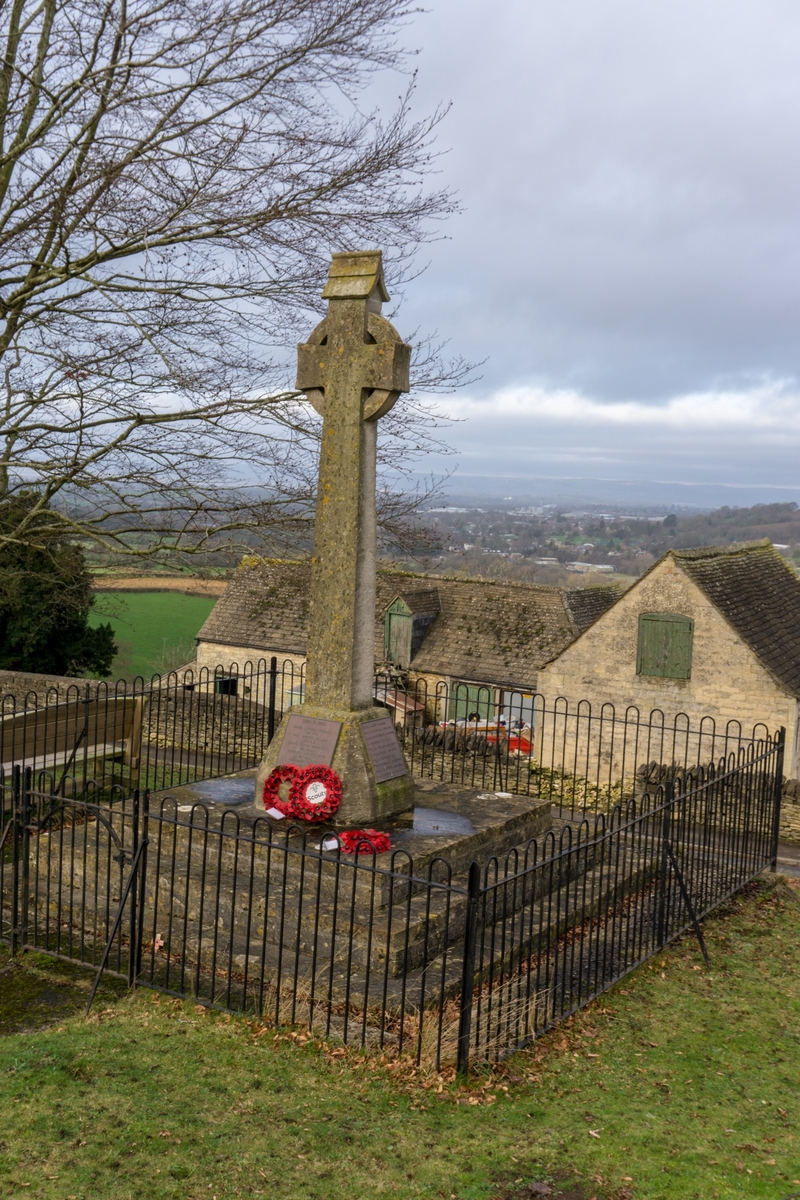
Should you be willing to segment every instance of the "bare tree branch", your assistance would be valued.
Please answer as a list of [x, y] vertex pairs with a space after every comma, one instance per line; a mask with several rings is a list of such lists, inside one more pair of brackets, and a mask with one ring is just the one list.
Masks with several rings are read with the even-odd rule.
[[[0, 500], [32, 487], [39, 497], [22, 526], [1, 535], [0, 540], [23, 539], [46, 518], [110, 552], [141, 555], [220, 552], [235, 545], [278, 545], [305, 535], [313, 509], [317, 424], [304, 399], [285, 387], [292, 374], [293, 343], [308, 330], [331, 251], [378, 244], [386, 250], [392, 282], [401, 284], [415, 251], [455, 207], [448, 193], [423, 186], [434, 164], [433, 139], [442, 110], [421, 121], [410, 117], [410, 89], [390, 116], [361, 112], [360, 100], [376, 72], [405, 69], [406, 56], [395, 39], [412, 10], [397, 0], [9, 0], [0, 7], [0, 407]], [[397, 407], [382, 431], [382, 460], [396, 480], [413, 481], [415, 462], [441, 444], [432, 407], [413, 399]], [[468, 369], [460, 360], [447, 364], [429, 342], [418, 355], [418, 381], [430, 391], [464, 380]], [[415, 502], [386, 489], [386, 513], [395, 538]]]

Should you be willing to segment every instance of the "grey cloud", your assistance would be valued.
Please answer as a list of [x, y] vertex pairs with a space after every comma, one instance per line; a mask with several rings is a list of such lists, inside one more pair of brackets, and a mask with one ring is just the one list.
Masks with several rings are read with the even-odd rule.
[[633, 398], [657, 402], [682, 393], [800, 377], [800, 68], [800, 7], [775, 0], [688, 0], [643, 4], [638, 0], [550, 0], [440, 0], [407, 31], [421, 45], [419, 102], [426, 107], [441, 97], [454, 102], [440, 139], [453, 148], [442, 163], [444, 178], [458, 188], [467, 211], [447, 226], [448, 241], [434, 246], [427, 274], [409, 288], [403, 324], [437, 326], [463, 354], [489, 358], [479, 394], [516, 382], [576, 388], [597, 399]]

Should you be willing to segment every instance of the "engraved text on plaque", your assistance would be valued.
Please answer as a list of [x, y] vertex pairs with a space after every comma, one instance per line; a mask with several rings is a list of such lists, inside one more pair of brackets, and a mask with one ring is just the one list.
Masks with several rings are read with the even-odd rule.
[[277, 761], [277, 765], [292, 764], [302, 767], [314, 764], [331, 765], [342, 722], [294, 715], [290, 715], [288, 719], [279, 755]]
[[381, 783], [405, 775], [408, 768], [397, 738], [391, 717], [365, 721], [360, 727], [377, 783]]

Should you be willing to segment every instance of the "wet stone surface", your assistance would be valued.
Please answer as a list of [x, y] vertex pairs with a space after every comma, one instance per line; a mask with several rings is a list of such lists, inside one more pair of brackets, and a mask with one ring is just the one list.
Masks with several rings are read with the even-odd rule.
[[201, 803], [207, 806], [221, 806], [225, 808], [236, 807], [243, 804], [252, 802], [253, 796], [255, 770], [229, 777], [210, 779], [170, 790], [169, 795], [180, 797], [180, 804], [190, 806], [196, 803]]
[[413, 811], [413, 823], [410, 830], [405, 830], [398, 832], [396, 840], [410, 836], [436, 836], [445, 837], [451, 835], [470, 835], [476, 832], [474, 824], [469, 817], [443, 809], [415, 807]]
[[[483, 863], [495, 855], [501, 855], [535, 837], [541, 838], [551, 826], [551, 805], [534, 797], [484, 791], [428, 780], [415, 783], [415, 807], [394, 817], [374, 822], [373, 827], [390, 835], [393, 850], [377, 857], [379, 864], [389, 866], [392, 852], [400, 851], [412, 857], [416, 868], [422, 869], [432, 858], [444, 858], [455, 872], [465, 870], [473, 859]], [[151, 811], [157, 814], [163, 805], [164, 814], [171, 817], [177, 809], [179, 820], [193, 822], [192, 809], [200, 803], [207, 811], [210, 826], [224, 821], [231, 833], [230, 821], [236, 819], [244, 830], [258, 822], [265, 837], [267, 825], [271, 835], [301, 843], [305, 834], [307, 845], [316, 845], [335, 834], [333, 827], [324, 823], [303, 826], [289, 820], [254, 815], [252, 804], [254, 770], [237, 775], [191, 784], [151, 797]]]

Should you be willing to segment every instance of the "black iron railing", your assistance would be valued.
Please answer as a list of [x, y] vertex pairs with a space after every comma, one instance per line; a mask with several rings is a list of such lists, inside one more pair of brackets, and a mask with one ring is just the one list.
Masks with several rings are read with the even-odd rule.
[[702, 764], [715, 761], [759, 743], [769, 734], [763, 722], [747, 729], [739, 720], [718, 721], [711, 716], [691, 717], [683, 712], [670, 717], [659, 709], [644, 713], [632, 705], [621, 711], [612, 703], [595, 704], [588, 700], [571, 701], [534, 692], [440, 682], [430, 687], [424, 679], [400, 692], [387, 678], [376, 680], [375, 696], [394, 710], [406, 757], [413, 775], [490, 790], [541, 796], [575, 813], [610, 811], [614, 806], [653, 792], [660, 784], [681, 779]]
[[474, 932], [464, 935], [475, 964], [469, 1053], [498, 1058], [521, 1046], [610, 987], [687, 929], [696, 930], [705, 956], [700, 919], [775, 861], [784, 741], [780, 738], [744, 750], [690, 777], [660, 786], [650, 802], [640, 807], [635, 800], [574, 827], [566, 824], [557, 842], [552, 834], [523, 861], [516, 850], [501, 864], [493, 859], [472, 884], [476, 901]]
[[7, 775], [15, 765], [30, 766], [35, 773], [64, 778], [67, 791], [75, 780], [103, 782], [105, 786], [159, 790], [251, 768], [261, 760], [285, 709], [303, 700], [305, 673], [290, 660], [280, 664], [273, 658], [175, 673], [146, 680], [89, 683], [22, 697], [0, 696], [0, 764]]
[[[560, 805], [569, 815], [606, 811], [693, 772], [697, 767], [759, 744], [768, 733], [764, 724], [746, 730], [740, 722], [650, 711], [549, 698], [535, 692], [441, 682], [429, 687], [423, 679], [412, 686], [379, 674], [374, 683], [375, 702], [391, 711], [411, 771], [415, 776], [487, 791], [537, 795]], [[58, 787], [69, 792], [93, 779], [108, 789], [165, 791], [190, 782], [250, 769], [259, 763], [285, 711], [305, 700], [304, 668], [275, 658], [140, 680], [92, 684], [42, 696], [0, 697], [0, 765], [8, 777], [15, 765], [32, 767], [35, 778], [55, 777]]]
[[274, 829], [266, 819], [140, 792], [107, 794], [102, 787], [34, 787], [33, 772], [16, 767], [4, 785], [5, 814], [0, 843], [0, 935], [15, 953], [29, 947], [114, 973], [145, 986], [281, 1024], [302, 1024], [345, 1043], [395, 1049], [431, 1066], [501, 1058], [590, 1001], [662, 948], [774, 862], [777, 844], [784, 731], [742, 747], [702, 770], [672, 775], [649, 792], [580, 821], [562, 821], [541, 840], [530, 839], [500, 859], [458, 870], [443, 852], [418, 863], [405, 850], [349, 855], [309, 828]]

